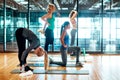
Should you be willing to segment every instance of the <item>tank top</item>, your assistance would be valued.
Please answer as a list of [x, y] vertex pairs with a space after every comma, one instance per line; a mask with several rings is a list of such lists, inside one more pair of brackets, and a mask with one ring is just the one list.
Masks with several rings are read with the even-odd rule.
[[[67, 32], [64, 38], [64, 44], [67, 45], [68, 48], [69, 44], [69, 36]], [[64, 49], [68, 49], [66, 48], [62, 45], [63, 50]]]
[[69, 36], [67, 32], [64, 38], [64, 41], [65, 45], [69, 46]]
[[52, 18], [48, 18], [47, 20], [49, 24], [48, 27], [49, 29], [54, 30], [54, 25], [55, 17], [52, 13]]
[[73, 20], [71, 20], [71, 21], [73, 28], [73, 29], [77, 29], [77, 24], [75, 19]]

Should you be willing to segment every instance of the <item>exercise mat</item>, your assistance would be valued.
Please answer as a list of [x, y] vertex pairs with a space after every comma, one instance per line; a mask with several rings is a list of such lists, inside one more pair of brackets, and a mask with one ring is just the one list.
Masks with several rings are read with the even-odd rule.
[[[28, 63], [28, 66], [35, 67], [44, 67], [44, 64], [42, 63]], [[76, 66], [76, 64], [70, 64], [70, 63], [65, 66], [67, 67], [79, 67], [81, 66]], [[62, 66], [55, 64], [51, 64], [48, 66], [53, 67], [62, 67]]]
[[[42, 69], [34, 69], [33, 74], [63, 74], [76, 75], [89, 75], [89, 71], [87, 70], [50, 70], [46, 71]], [[13, 74], [19, 74], [20, 72], [20, 70], [19, 69], [15, 69], [10, 72]]]

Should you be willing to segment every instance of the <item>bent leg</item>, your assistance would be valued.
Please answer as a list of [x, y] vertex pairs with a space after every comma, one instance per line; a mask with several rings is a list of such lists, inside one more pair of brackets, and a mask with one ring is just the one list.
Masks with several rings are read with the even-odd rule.
[[73, 46], [74, 47], [69, 47], [68, 50], [68, 52], [72, 52], [76, 54], [76, 62], [79, 62], [79, 56], [81, 52], [80, 47], [76, 46], [75, 47]]
[[63, 48], [61, 47], [60, 49], [62, 61], [63, 62], [53, 61], [49, 64], [56, 64], [62, 66], [66, 66], [67, 62], [67, 51]]
[[61, 50], [61, 54], [63, 65], [64, 66], [66, 66], [67, 62], [67, 51], [65, 50]]
[[75, 47], [76, 59], [76, 63], [79, 62], [79, 57], [81, 53], [80, 47]]

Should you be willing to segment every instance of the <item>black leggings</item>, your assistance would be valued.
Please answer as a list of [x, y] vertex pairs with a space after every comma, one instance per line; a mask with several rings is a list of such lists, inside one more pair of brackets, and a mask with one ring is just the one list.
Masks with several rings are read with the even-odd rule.
[[54, 38], [54, 34], [53, 30], [52, 30], [48, 28], [47, 28], [45, 32], [45, 37], [46, 37], [45, 41], [45, 45], [44, 48], [46, 52], [48, 52], [48, 48], [49, 44], [53, 44]]
[[[23, 52], [26, 48], [25, 49], [26, 44], [25, 46], [26, 42], [26, 40], [22, 35], [23, 29], [21, 28], [17, 30], [15, 34], [16, 35], [16, 39], [18, 47], [18, 57], [20, 64], [20, 66], [22, 66], [22, 62], [21, 59]], [[25, 61], [24, 61], [26, 64], [26, 59], [28, 55], [25, 56]]]

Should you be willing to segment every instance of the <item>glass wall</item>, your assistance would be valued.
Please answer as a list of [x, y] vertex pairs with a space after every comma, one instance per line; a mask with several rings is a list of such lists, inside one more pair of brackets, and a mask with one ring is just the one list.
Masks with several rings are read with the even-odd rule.
[[[3, 16], [4, 12], [3, 14], [4, 10], [3, 12], [3, 6], [1, 6], [0, 9], [0, 51], [3, 51], [3, 38], [4, 40], [3, 35], [4, 35], [3, 32], [3, 27], [4, 21]], [[3, 5], [2, 1], [1, 4]]]
[[[5, 0], [1, 1], [0, 2], [2, 5], [0, 5], [0, 51], [17, 51], [17, 47], [15, 35], [15, 30], [20, 27], [24, 27], [29, 29], [31, 30], [39, 37], [42, 48], [43, 46], [44, 48], [45, 38], [44, 34], [39, 33], [38, 31], [39, 29], [43, 29], [44, 23], [41, 19], [41, 15], [42, 17], [46, 12], [47, 5], [50, 3], [48, 2], [55, 3], [57, 9], [55, 13], [54, 14], [56, 15], [55, 22], [54, 37], [55, 35], [54, 44], [49, 46], [49, 51], [53, 51], [54, 52], [58, 51], [59, 53], [61, 43], [60, 42], [60, 32], [61, 26], [64, 21], [69, 21], [69, 15], [70, 11], [74, 9], [78, 11], [78, 15], [76, 19], [78, 24], [78, 29], [75, 41], [75, 46], [77, 46], [81, 47], [81, 49], [85, 48], [87, 52], [96, 52], [111, 53], [120, 52], [120, 38], [119, 34], [120, 28], [119, 21], [120, 23], [120, 4], [119, 6], [120, 1], [118, 0], [82, 0], [56, 0], [42, 0], [38, 2], [25, 1], [23, 0], [25, 2], [24, 4], [25, 6], [21, 8], [22, 1], [18, 0], [11, 0], [12, 1], [10, 5], [10, 0]], [[11, 4], [15, 2], [16, 2], [20, 5], [13, 4]], [[3, 2], [6, 1], [6, 5], [5, 7], [4, 5], [5, 3]], [[33, 2], [35, 6], [31, 5]], [[9, 6], [15, 6], [13, 7], [7, 7]], [[69, 35], [70, 33], [70, 29], [69, 31]], [[35, 7], [38, 6], [39, 4], [39, 7]], [[4, 10], [5, 8], [6, 7], [6, 10]], [[6, 49], [3, 48], [6, 47]], [[4, 18], [5, 15], [5, 20]], [[6, 42], [5, 40], [6, 38]]]
[[[106, 3], [108, 5], [110, 5], [106, 7], [103, 11], [104, 12], [103, 17], [103, 48], [104, 52], [110, 52], [114, 53], [115, 52], [119, 52], [120, 48], [119, 46], [120, 42], [119, 44], [120, 39], [119, 36], [119, 32], [118, 32], [120, 24], [119, 25], [120, 17], [120, 12], [119, 14], [120, 10], [119, 12], [120, 6], [120, 5], [117, 6], [115, 5], [120, 3], [119, 1], [117, 4], [116, 0], [110, 0], [112, 1], [108, 1], [108, 3]], [[103, 4], [105, 4], [105, 2], [103, 0]]]

